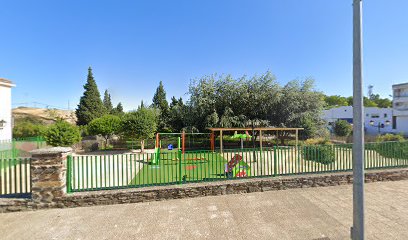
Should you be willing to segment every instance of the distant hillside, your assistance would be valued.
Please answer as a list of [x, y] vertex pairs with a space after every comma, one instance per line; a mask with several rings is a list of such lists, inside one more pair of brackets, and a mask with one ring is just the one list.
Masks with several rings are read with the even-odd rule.
[[50, 124], [54, 123], [56, 119], [61, 118], [71, 123], [75, 123], [77, 119], [76, 120], [75, 112], [71, 110], [48, 109], [42, 108], [33, 108], [23, 107], [19, 107], [12, 110], [12, 114], [14, 118], [14, 121], [19, 121], [17, 120], [22, 119], [29, 118], [35, 121], [39, 121], [44, 123], [45, 124]]

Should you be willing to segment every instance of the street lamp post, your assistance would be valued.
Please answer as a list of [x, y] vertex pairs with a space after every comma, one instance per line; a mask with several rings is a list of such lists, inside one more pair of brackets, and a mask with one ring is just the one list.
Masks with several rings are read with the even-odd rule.
[[353, 225], [351, 229], [351, 238], [354, 240], [363, 240], [365, 235], [364, 222], [364, 161], [364, 117], [363, 112], [362, 71], [362, 0], [353, 0], [353, 120], [354, 124], [353, 125]]
[[378, 128], [378, 134], [381, 134], [381, 128], [386, 128], [384, 127], [390, 125], [390, 121], [388, 120], [385, 121], [385, 123], [382, 123], [378, 122], [376, 126], [375, 123], [372, 119], [370, 122], [369, 122], [371, 126], [374, 126]]

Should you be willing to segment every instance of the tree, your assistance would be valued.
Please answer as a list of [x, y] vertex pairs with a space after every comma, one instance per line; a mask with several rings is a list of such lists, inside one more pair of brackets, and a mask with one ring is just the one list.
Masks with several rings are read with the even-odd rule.
[[112, 115], [105, 115], [100, 118], [95, 119], [91, 121], [88, 125], [88, 130], [90, 134], [97, 135], [101, 135], [105, 140], [105, 148], [108, 147], [109, 141], [109, 140], [113, 135], [118, 134], [121, 130], [121, 121], [120, 117]]
[[[194, 119], [188, 120], [188, 125], [196, 126], [201, 131], [205, 131], [209, 124], [207, 120], [209, 115], [220, 116], [217, 123], [211, 122], [214, 127], [224, 125], [245, 126], [252, 126], [256, 127], [260, 123], [268, 125], [268, 118], [274, 111], [273, 105], [278, 101], [279, 95], [278, 95], [280, 87], [276, 82], [275, 76], [272, 73], [268, 72], [262, 75], [253, 77], [248, 80], [246, 76], [236, 79], [229, 75], [223, 76], [213, 75], [204, 77], [193, 81], [190, 85], [189, 89], [190, 99], [188, 103], [189, 110], [188, 117], [194, 117]], [[217, 115], [213, 114], [215, 110]]]
[[139, 139], [141, 140], [141, 151], [144, 152], [144, 145], [145, 139], [153, 138], [155, 133], [157, 130], [157, 118], [158, 114], [156, 110], [151, 108], [140, 108], [136, 111], [134, 111], [124, 114], [122, 122], [123, 132], [127, 137]]
[[334, 133], [338, 136], [342, 137], [346, 137], [350, 135], [352, 131], [352, 127], [347, 121], [341, 120], [337, 120], [334, 125], [333, 127]]
[[363, 100], [364, 107], [378, 107], [377, 103], [369, 98], [368, 97], [364, 97]]
[[369, 99], [376, 104], [380, 108], [388, 108], [392, 107], [392, 101], [390, 99], [386, 98], [381, 98], [379, 94], [372, 94]]
[[119, 102], [117, 106], [113, 109], [112, 114], [114, 115], [121, 116], [125, 113], [124, 112], [123, 106], [121, 102]]
[[337, 95], [332, 95], [334, 96], [325, 96], [324, 100], [326, 104], [326, 107], [329, 108], [337, 107], [342, 106], [349, 106], [348, 98]]
[[103, 103], [104, 106], [106, 111], [106, 114], [112, 114], [113, 112], [113, 106], [111, 100], [111, 96], [108, 92], [108, 90], [105, 90], [104, 94]]
[[91, 67], [89, 67], [88, 72], [87, 82], [84, 86], [85, 90], [82, 97], [80, 98], [80, 102], [76, 110], [77, 122], [78, 125], [85, 125], [92, 121], [93, 119], [101, 117], [105, 114], [105, 108], [102, 102], [99, 90], [93, 76]]
[[168, 124], [172, 131], [175, 132], [181, 132], [184, 127], [185, 129], [185, 123], [186, 111], [187, 109], [183, 102], [181, 98], [177, 100], [173, 95], [170, 105]]
[[62, 120], [57, 120], [57, 122], [50, 126], [48, 128], [45, 133], [45, 139], [48, 145], [55, 146], [60, 146], [64, 147], [71, 146], [81, 141], [81, 135], [80, 131], [78, 127], [67, 122]]
[[[275, 108], [276, 112], [271, 119], [271, 123], [275, 126], [290, 127], [305, 127], [304, 136], [305, 138], [309, 138], [313, 137], [321, 131], [323, 131], [324, 123], [321, 117], [321, 113], [325, 104], [322, 93], [314, 90], [314, 82], [311, 78], [304, 81], [293, 80], [286, 84], [280, 92], [281, 96], [278, 103]], [[281, 131], [280, 135], [282, 143], [285, 136], [283, 134], [287, 135], [287, 132]]]
[[158, 125], [159, 131], [167, 131], [168, 129], [169, 106], [166, 98], [166, 93], [163, 85], [161, 80], [159, 84], [159, 85], [156, 90], [156, 91], [152, 100], [153, 103], [152, 106], [160, 110], [159, 122]]

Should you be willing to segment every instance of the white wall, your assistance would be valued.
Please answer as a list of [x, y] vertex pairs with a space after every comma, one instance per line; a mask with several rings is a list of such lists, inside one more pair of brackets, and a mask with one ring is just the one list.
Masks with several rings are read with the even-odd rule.
[[[384, 124], [384, 128], [380, 128], [380, 133], [391, 133], [397, 131], [393, 129], [392, 124], [393, 108], [386, 108], [364, 107], [364, 120], [365, 124], [364, 124], [367, 134], [374, 135], [378, 134], [378, 124]], [[322, 118], [329, 123], [333, 123], [340, 119], [346, 120], [352, 123], [353, 115], [353, 106], [343, 106], [341, 107], [335, 108], [323, 111]], [[370, 126], [370, 121], [374, 121], [374, 126]], [[386, 125], [386, 121], [389, 121], [390, 125]], [[408, 127], [406, 131], [408, 134]]]
[[[374, 135], [378, 134], [378, 125], [384, 124], [384, 128], [380, 128], [380, 133], [390, 133], [394, 132], [392, 124], [393, 109], [391, 108], [383, 108], [369, 107], [365, 107], [364, 112], [365, 110], [365, 124], [366, 134]], [[374, 121], [374, 126], [370, 126], [370, 121]], [[387, 120], [389, 123], [389, 125], [386, 125]]]
[[11, 88], [9, 87], [4, 86], [0, 84], [0, 120], [5, 120], [6, 122], [6, 126], [2, 129], [0, 129], [0, 141], [9, 140], [13, 139], [12, 138], [12, 130], [11, 126], [12, 122], [11, 107]]
[[397, 116], [397, 128], [395, 132], [396, 133], [400, 133], [406, 136], [408, 136], [408, 116]]

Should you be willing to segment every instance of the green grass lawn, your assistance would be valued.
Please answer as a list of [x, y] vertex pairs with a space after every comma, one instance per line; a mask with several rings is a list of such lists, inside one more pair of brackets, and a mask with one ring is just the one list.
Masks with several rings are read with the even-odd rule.
[[180, 161], [177, 156], [177, 152], [173, 152], [165, 152], [161, 154], [161, 159], [158, 165], [151, 165], [145, 164], [143, 168], [139, 172], [132, 181], [131, 184], [142, 185], [148, 185], [152, 184], [156, 185], [163, 184], [168, 184], [180, 182], [190, 182], [207, 180], [208, 181], [225, 178], [224, 171], [224, 167], [227, 162], [220, 154], [211, 152], [193, 153], [187, 153], [182, 155], [182, 160]]

